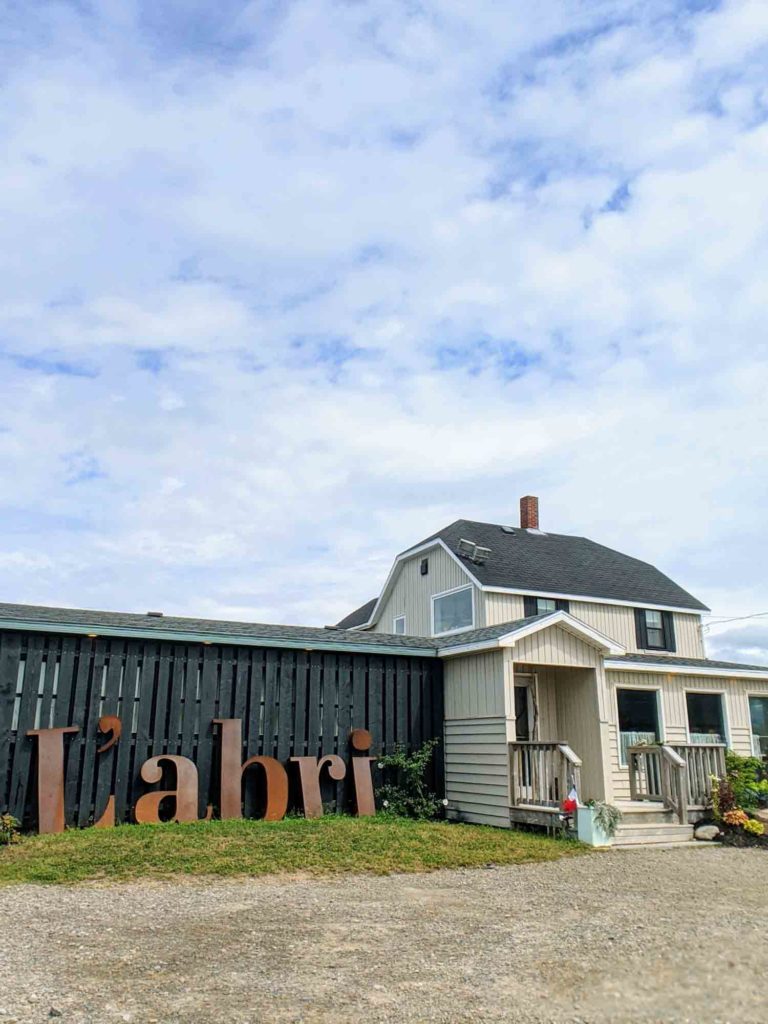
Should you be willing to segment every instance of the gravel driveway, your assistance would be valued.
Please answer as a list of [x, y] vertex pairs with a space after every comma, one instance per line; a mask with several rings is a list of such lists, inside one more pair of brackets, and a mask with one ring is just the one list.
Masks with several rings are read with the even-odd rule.
[[695, 848], [611, 852], [539, 865], [381, 877], [349, 877], [337, 879], [224, 880], [45, 888], [32, 886], [3, 888], [0, 950], [0, 1022], [44, 1022], [61, 1014], [62, 1022], [175, 1022], [189, 1024], [260, 1022], [633, 1022], [765, 1022], [768, 1018], [768, 859], [762, 851]]

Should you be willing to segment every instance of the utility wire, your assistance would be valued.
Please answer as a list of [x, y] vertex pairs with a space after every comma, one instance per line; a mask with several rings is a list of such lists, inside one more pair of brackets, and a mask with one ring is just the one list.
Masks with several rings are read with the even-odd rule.
[[768, 616], [768, 610], [767, 612], [755, 613], [748, 615], [735, 617], [712, 619], [708, 621], [703, 626], [707, 628], [713, 625], [724, 624], [732, 622], [744, 621], [756, 618]]

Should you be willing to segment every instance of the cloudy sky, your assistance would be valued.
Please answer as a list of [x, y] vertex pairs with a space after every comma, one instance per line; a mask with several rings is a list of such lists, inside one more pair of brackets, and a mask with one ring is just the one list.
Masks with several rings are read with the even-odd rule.
[[[768, 612], [767, 494], [768, 402], [768, 4], [763, 0], [542, 0], [258, 0], [73, 0], [56, 3], [0, 1], [0, 238], [0, 600], [315, 624], [333, 621], [377, 592], [394, 553], [458, 517], [517, 523], [519, 495], [540, 494], [544, 529], [584, 535], [653, 562], [711, 606], [716, 619]], [[710, 653], [752, 661], [768, 658], [768, 615], [711, 629]]]

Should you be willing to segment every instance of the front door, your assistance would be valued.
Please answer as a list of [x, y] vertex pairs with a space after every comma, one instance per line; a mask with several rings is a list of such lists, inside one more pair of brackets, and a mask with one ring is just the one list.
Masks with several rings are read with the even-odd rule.
[[[530, 742], [533, 738], [531, 708], [532, 704], [530, 687], [532, 681], [522, 677], [515, 677], [514, 694], [516, 741], [521, 742]], [[520, 799], [530, 800], [532, 796], [531, 783], [531, 752], [529, 748], [522, 748], [519, 755], [518, 784], [520, 788]]]
[[522, 742], [531, 740], [531, 727], [529, 709], [530, 702], [529, 693], [529, 683], [521, 684], [516, 681], [514, 690], [515, 698], [516, 740]]

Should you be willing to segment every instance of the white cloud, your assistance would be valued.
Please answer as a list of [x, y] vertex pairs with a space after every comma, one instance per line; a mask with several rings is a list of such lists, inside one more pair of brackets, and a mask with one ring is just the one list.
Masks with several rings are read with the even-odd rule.
[[1, 566], [4, 598], [311, 622], [330, 622], [377, 591], [393, 554], [457, 516], [513, 521], [520, 493], [541, 493], [545, 526], [592, 537], [657, 563], [724, 616], [768, 610], [765, 543], [766, 369], [768, 134], [765, 77], [768, 34], [761, 4], [735, 1], [699, 11], [658, 2], [551, 3], [533, 19], [527, 4], [308, 3], [284, 6], [265, 22], [262, 4], [174, 5], [164, 28], [137, 4], [104, 4], [87, 16], [74, 5], [56, 4], [22, 20], [10, 5], [0, 169], [0, 523], [4, 536]]

